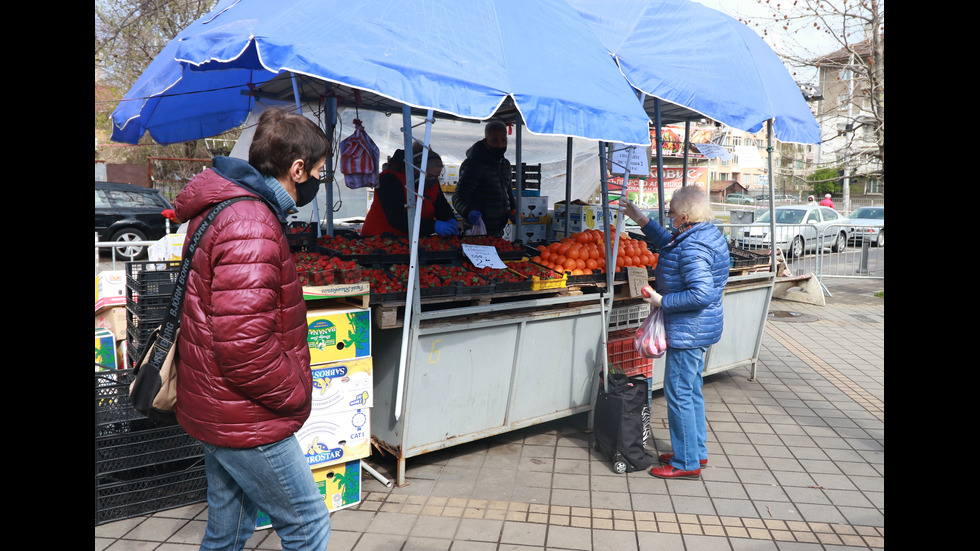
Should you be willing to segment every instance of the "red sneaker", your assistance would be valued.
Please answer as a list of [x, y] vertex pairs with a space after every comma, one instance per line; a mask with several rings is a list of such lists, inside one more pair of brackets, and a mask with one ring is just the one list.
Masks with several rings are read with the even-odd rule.
[[668, 464], [654, 467], [650, 470], [650, 474], [658, 478], [671, 479], [700, 479], [701, 469], [690, 471], [679, 470]]
[[[663, 464], [669, 464], [670, 460], [673, 458], [674, 454], [672, 453], [667, 453], [659, 455], [659, 461]], [[707, 468], [707, 459], [699, 459], [700, 468]]]

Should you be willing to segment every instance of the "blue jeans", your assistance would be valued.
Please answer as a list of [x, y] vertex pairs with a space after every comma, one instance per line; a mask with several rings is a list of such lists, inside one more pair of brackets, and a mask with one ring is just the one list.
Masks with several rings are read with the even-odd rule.
[[330, 532], [329, 512], [318, 489], [299, 443], [293, 435], [281, 441], [252, 448], [223, 448], [204, 443], [205, 468], [207, 481], [208, 521], [200, 550], [242, 550], [246, 541], [255, 530], [259, 510], [269, 515], [273, 527], [281, 538], [283, 550], [326, 550]]
[[704, 402], [702, 391], [703, 375], [706, 348], [680, 349], [668, 347], [665, 357], [665, 368], [664, 391], [667, 402], [669, 434], [674, 455], [670, 463], [674, 467], [681, 470], [696, 470], [700, 468], [699, 460], [707, 459], [706, 439], [707, 435]]

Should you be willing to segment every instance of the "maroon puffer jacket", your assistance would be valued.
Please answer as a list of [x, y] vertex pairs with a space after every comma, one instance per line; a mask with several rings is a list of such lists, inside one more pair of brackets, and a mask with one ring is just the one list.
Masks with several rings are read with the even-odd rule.
[[[179, 423], [192, 437], [214, 445], [237, 448], [252, 447], [281, 440], [295, 433], [311, 414], [312, 379], [307, 336], [306, 308], [293, 261], [278, 219], [264, 202], [247, 200], [234, 203], [219, 214], [205, 234], [193, 258], [181, 320], [176, 414]], [[224, 199], [253, 194], [209, 168], [188, 183], [173, 203], [180, 220], [190, 220], [187, 235], [192, 235], [206, 211]]]

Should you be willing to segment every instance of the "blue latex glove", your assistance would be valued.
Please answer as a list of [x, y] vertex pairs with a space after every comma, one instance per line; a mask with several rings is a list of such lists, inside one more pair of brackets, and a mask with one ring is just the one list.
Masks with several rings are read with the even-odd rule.
[[458, 226], [455, 219], [451, 219], [448, 221], [435, 221], [434, 226], [435, 232], [442, 237], [450, 237], [458, 234]]
[[475, 225], [479, 221], [482, 216], [480, 212], [475, 210], [471, 210], [468, 216], [468, 220], [470, 223]]

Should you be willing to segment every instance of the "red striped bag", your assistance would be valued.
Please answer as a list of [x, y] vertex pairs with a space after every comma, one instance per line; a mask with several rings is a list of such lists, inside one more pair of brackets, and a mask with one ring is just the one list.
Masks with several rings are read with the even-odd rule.
[[373, 141], [364, 130], [360, 120], [355, 120], [354, 132], [347, 138], [341, 141], [340, 148], [341, 153], [340, 168], [348, 188], [355, 189], [367, 187], [372, 189], [378, 187], [380, 151]]

